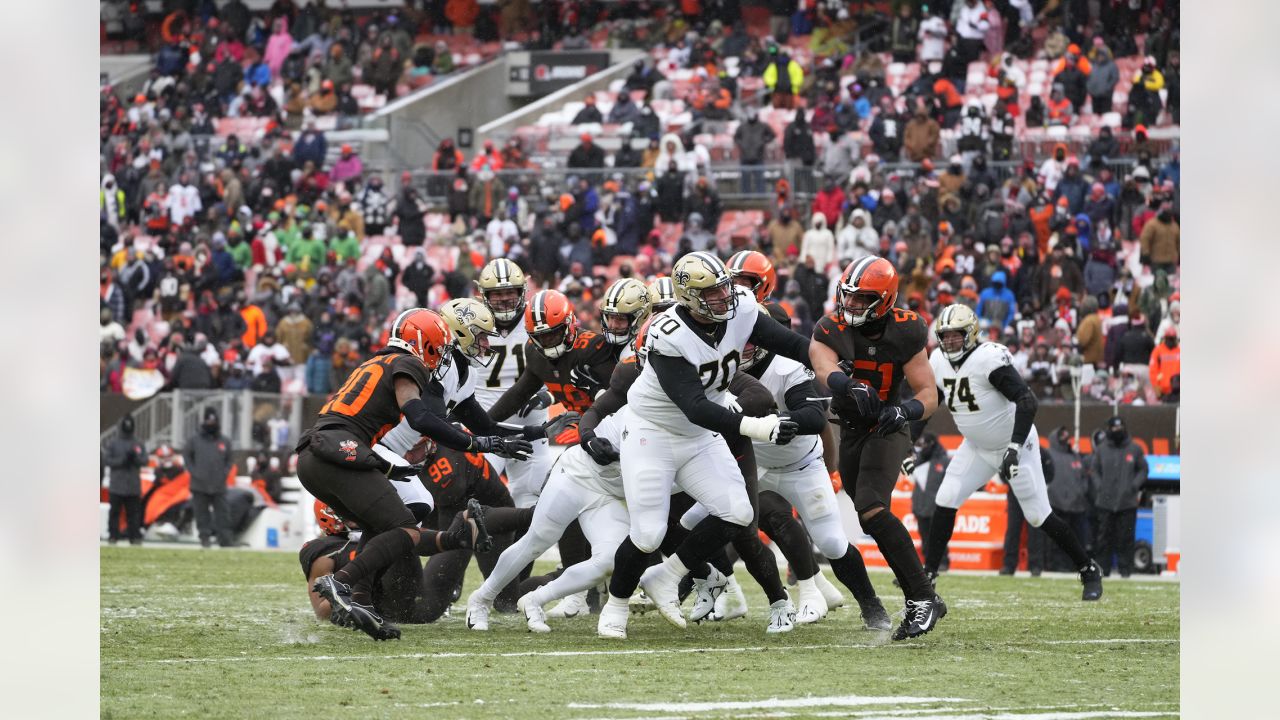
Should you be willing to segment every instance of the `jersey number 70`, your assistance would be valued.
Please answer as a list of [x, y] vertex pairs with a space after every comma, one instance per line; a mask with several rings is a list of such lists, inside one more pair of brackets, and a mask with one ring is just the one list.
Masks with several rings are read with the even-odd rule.
[[976, 412], [980, 409], [976, 403], [976, 399], [971, 390], [968, 377], [959, 378], [945, 378], [943, 382], [947, 389], [947, 402], [949, 409], [953, 412], [957, 412], [956, 401], [958, 400], [965, 405], [968, 412]]

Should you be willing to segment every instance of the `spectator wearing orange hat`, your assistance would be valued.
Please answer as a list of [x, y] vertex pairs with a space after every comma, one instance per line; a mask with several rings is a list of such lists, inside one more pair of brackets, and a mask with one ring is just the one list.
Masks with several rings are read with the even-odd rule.
[[603, 149], [594, 143], [591, 134], [585, 132], [580, 135], [580, 144], [571, 151], [567, 161], [567, 168], [587, 168], [597, 169], [605, 167], [605, 155]]
[[1065, 290], [1069, 298], [1083, 291], [1083, 275], [1078, 263], [1067, 257], [1062, 242], [1054, 245], [1047, 260], [1039, 266], [1033, 280], [1034, 296], [1038, 307], [1045, 308]]
[[333, 81], [326, 79], [321, 82], [320, 92], [311, 95], [309, 102], [312, 110], [316, 115], [325, 115], [330, 114], [336, 111], [338, 102], [334, 87]]
[[359, 155], [355, 153], [350, 144], [342, 144], [340, 158], [334, 164], [331, 174], [332, 181], [336, 183], [360, 178], [363, 172], [363, 166]]
[[1083, 55], [1079, 46], [1073, 43], [1069, 45], [1065, 54], [1054, 63], [1052, 74], [1054, 83], [1063, 85], [1066, 96], [1076, 108], [1082, 107], [1086, 96], [1086, 86], [1093, 69], [1089, 60]]

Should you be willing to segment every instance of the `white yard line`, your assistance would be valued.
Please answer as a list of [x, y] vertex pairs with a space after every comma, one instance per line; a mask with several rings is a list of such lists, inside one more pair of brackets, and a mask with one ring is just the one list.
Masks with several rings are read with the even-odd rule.
[[788, 698], [772, 698], [749, 701], [698, 702], [688, 703], [611, 703], [599, 704], [569, 703], [567, 707], [573, 709], [619, 709], [643, 711], [661, 710], [692, 713], [734, 710], [829, 707], [851, 707], [886, 704], [891, 705], [951, 702], [971, 702], [967, 699], [902, 696], [851, 696]]

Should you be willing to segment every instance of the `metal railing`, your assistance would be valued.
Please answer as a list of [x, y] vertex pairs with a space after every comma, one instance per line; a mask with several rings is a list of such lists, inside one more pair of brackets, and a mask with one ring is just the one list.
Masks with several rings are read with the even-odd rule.
[[[748, 204], [766, 201], [774, 197], [777, 182], [783, 178], [789, 183], [794, 199], [809, 200], [822, 184], [822, 173], [815, 168], [803, 166], [797, 163], [773, 163], [762, 165], [711, 165], [710, 176], [722, 201]], [[653, 168], [627, 168], [607, 167], [602, 169], [540, 167], [514, 170], [502, 170], [494, 173], [506, 189], [516, 185], [524, 198], [543, 197], [550, 205], [560, 194], [569, 190], [569, 179], [586, 177], [597, 187], [606, 180], [620, 177], [625, 186], [634, 190], [642, 180], [652, 182], [656, 179]], [[447, 203], [447, 195], [456, 174], [452, 172], [419, 171], [411, 172], [411, 182], [431, 205], [443, 208]], [[1024, 163], [1020, 160], [989, 161], [987, 166], [998, 182], [1003, 182], [1021, 172]], [[910, 178], [922, 167], [916, 163], [889, 163], [879, 166], [886, 177]], [[1123, 177], [1137, 163], [1134, 158], [1107, 159], [1106, 166], [1118, 177]], [[687, 183], [691, 186], [693, 179], [688, 178]]]
[[[233, 449], [244, 450], [264, 445], [272, 451], [293, 446], [303, 428], [303, 397], [282, 394], [221, 390], [175, 390], [154, 397], [132, 411], [135, 422], [135, 436], [151, 449], [165, 443], [179, 450], [198, 432], [205, 408], [217, 409], [221, 425], [221, 432], [232, 440]], [[118, 424], [100, 432], [100, 442], [105, 443], [119, 435]], [[254, 438], [255, 427], [266, 436]]]

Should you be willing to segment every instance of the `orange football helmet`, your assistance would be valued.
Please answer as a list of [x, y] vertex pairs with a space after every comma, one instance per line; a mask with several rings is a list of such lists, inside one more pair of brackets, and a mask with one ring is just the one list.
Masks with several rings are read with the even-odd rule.
[[745, 250], [734, 254], [727, 262], [727, 268], [735, 283], [748, 288], [753, 292], [758, 302], [763, 303], [772, 295], [777, 286], [777, 273], [771, 261], [762, 253], [752, 250]]
[[563, 293], [556, 290], [542, 290], [535, 294], [528, 304], [525, 311], [525, 328], [533, 345], [545, 356], [552, 359], [560, 357], [573, 345], [578, 333], [577, 321], [573, 305]]
[[341, 535], [348, 533], [348, 528], [343, 520], [334, 512], [332, 508], [323, 502], [317, 499], [314, 503], [314, 513], [318, 524], [322, 532], [326, 535]]
[[434, 376], [439, 376], [448, 366], [451, 361], [453, 336], [452, 332], [442, 317], [433, 311], [420, 308], [412, 308], [401, 313], [392, 324], [387, 342], [388, 346], [403, 349], [421, 360]]
[[855, 327], [887, 316], [896, 303], [899, 281], [896, 269], [887, 259], [876, 257], [869, 257], [849, 263], [842, 274], [837, 289], [835, 301], [844, 322]]

